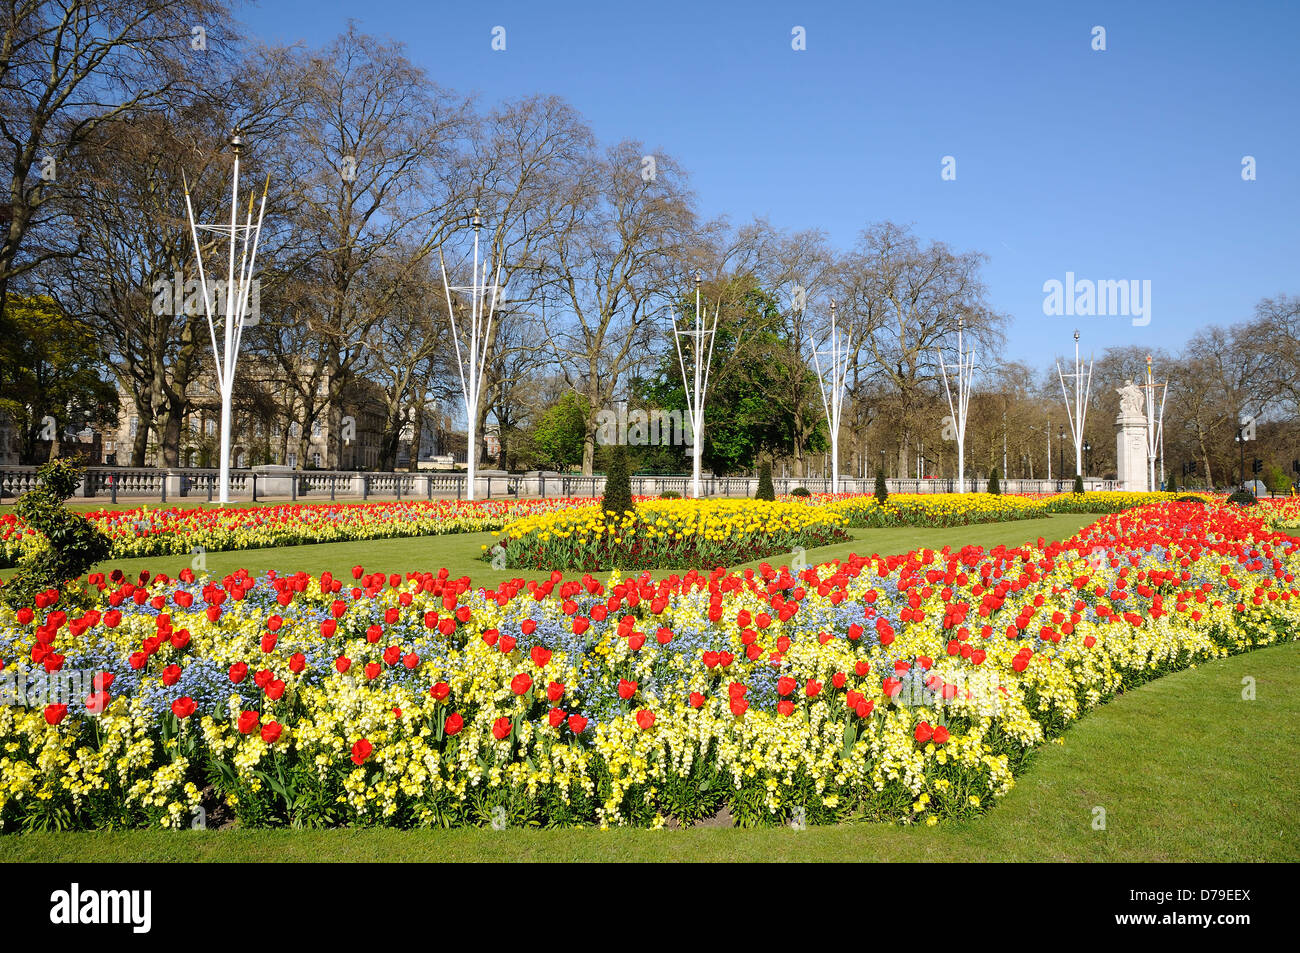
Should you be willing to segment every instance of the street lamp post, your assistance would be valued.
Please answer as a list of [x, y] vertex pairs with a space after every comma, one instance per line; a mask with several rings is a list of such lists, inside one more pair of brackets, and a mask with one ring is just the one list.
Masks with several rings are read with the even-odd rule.
[[[496, 262], [495, 275], [491, 285], [487, 283], [492, 264], [485, 259], [480, 270], [480, 233], [484, 223], [480, 210], [475, 207], [469, 219], [474, 233], [471, 283], [465, 286], [451, 286], [448, 282], [444, 258], [440, 248], [439, 256], [453, 340], [467, 413], [467, 500], [475, 500], [478, 444], [477, 423], [492, 326], [500, 293], [501, 261]], [[462, 327], [458, 323], [452, 297], [452, 291], [469, 294], [470, 302], [466, 347], [461, 346]]]
[[[1157, 489], [1156, 476], [1156, 459], [1162, 456], [1163, 438], [1163, 412], [1167, 395], [1168, 381], [1164, 383], [1158, 410], [1154, 395], [1157, 388], [1152, 375], [1152, 357], [1148, 354], [1146, 360], [1147, 368], [1146, 383], [1144, 387], [1147, 410], [1147, 450], [1149, 487], [1153, 490]], [[1163, 463], [1161, 467], [1163, 483]]]
[[[675, 342], [682, 376], [692, 437], [692, 496], [698, 500], [702, 494], [702, 457], [705, 395], [706, 395], [719, 309], [715, 305], [712, 327], [706, 326], [705, 316], [701, 309], [700, 288], [702, 277], [697, 270], [695, 277], [695, 308], [693, 329], [684, 330], [678, 327], [676, 315], [671, 312]], [[684, 336], [692, 340], [693, 375], [688, 375], [681, 340]], [[708, 340], [707, 352], [703, 349], [706, 336]]]
[[1091, 458], [1092, 446], [1089, 442], [1085, 441], [1082, 446], [1085, 462], [1085, 476], [1091, 472]]
[[[1067, 410], [1067, 414], [1073, 439], [1076, 459], [1076, 475], [1082, 475], [1082, 446], [1090, 388], [1093, 364], [1091, 359], [1085, 376], [1079, 350], [1080, 335], [1077, 328], [1074, 332], [1075, 352], [1075, 367], [1072, 375], [1064, 375], [1059, 362], [1057, 362], [1058, 373]], [[1074, 380], [1074, 391], [1073, 406], [1065, 382], [1067, 377]], [[1065, 474], [1062, 464], [1061, 471], [1062, 479]]]
[[956, 361], [955, 365], [957, 398], [954, 403], [953, 391], [949, 383], [949, 367], [944, 360], [942, 350], [937, 348], [950, 415], [949, 419], [952, 423], [952, 431], [957, 444], [959, 492], [965, 493], [964, 468], [964, 451], [966, 428], [974, 367], [974, 348], [967, 352], [963, 345], [964, 317], [959, 316]]
[[1064, 479], [1063, 451], [1064, 445], [1064, 427], [1058, 424], [1059, 471], [1061, 475], [1061, 479]]
[[[254, 198], [250, 192], [244, 225], [238, 223], [240, 158], [244, 143], [237, 131], [230, 141], [233, 154], [230, 225], [196, 223], [187, 181], [183, 184], [187, 213], [195, 250], [196, 264], [215, 363], [216, 379], [221, 399], [218, 503], [229, 504], [229, 478], [231, 443], [233, 390], [242, 332], [247, 322], [249, 297], [269, 184], [269, 174], [263, 190], [255, 225], [252, 218]], [[225, 284], [225, 302], [222, 308], [223, 339], [219, 346], [213, 309], [217, 306], [214, 294], [210, 294], [198, 234], [202, 230], [229, 237], [228, 275]], [[238, 249], [239, 269], [236, 278], [236, 253]], [[259, 315], [254, 314], [251, 323], [256, 324]]]
[[1240, 452], [1240, 484], [1242, 489], [1245, 489], [1244, 452], [1244, 428], [1239, 428], [1235, 437], [1236, 442], [1238, 443]]
[[810, 331], [809, 335], [813, 348], [813, 355], [831, 440], [831, 477], [832, 493], [839, 494], [839, 435], [848, 365], [847, 357], [848, 343], [841, 334], [836, 321], [836, 305], [833, 298], [830, 302], [830, 334], [827, 342], [828, 364], [826, 368], [822, 366], [818, 349]]

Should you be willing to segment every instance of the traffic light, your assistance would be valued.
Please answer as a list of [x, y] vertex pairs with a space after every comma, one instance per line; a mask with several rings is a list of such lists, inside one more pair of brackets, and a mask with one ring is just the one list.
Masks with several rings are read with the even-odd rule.
[[1258, 474], [1262, 471], [1263, 467], [1262, 461], [1258, 458], [1254, 458], [1252, 464], [1252, 473]]

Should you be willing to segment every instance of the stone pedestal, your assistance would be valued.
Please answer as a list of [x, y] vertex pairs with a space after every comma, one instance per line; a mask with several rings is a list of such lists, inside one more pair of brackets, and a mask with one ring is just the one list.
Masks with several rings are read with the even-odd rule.
[[1146, 416], [1120, 413], [1115, 422], [1117, 437], [1117, 478], [1122, 490], [1132, 492], [1148, 491], [1147, 424]]
[[270, 464], [252, 467], [252, 472], [257, 474], [257, 494], [259, 498], [290, 498], [293, 494], [294, 489], [293, 482], [297, 478], [292, 468], [284, 465]]

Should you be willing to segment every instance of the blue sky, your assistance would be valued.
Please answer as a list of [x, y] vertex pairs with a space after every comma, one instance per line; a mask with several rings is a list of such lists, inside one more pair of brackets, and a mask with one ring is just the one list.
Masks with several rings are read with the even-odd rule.
[[[1300, 3], [1167, 2], [685, 3], [457, 3], [384, 0], [263, 0], [240, 17], [258, 39], [323, 44], [354, 18], [366, 32], [398, 38], [438, 83], [489, 101], [536, 92], [557, 93], [575, 104], [604, 142], [633, 137], [676, 156], [689, 171], [703, 213], [744, 221], [758, 214], [785, 228], [821, 227], [838, 247], [850, 246], [864, 225], [885, 219], [912, 224], [919, 236], [986, 253], [991, 304], [1013, 317], [1006, 355], [1041, 367], [1068, 350], [1077, 324], [1086, 350], [1126, 344], [1175, 348], [1200, 326], [1246, 319], [1261, 296], [1300, 292], [1300, 59], [1293, 50], [1300, 31]], [[1151, 322], [1136, 328], [1128, 317], [1045, 317], [1043, 282], [1071, 273], [1087, 279], [1150, 280]], [[491, 51], [491, 30], [506, 27], [507, 51]], [[1242, 181], [1242, 158], [1256, 157], [1257, 180]], [[805, 27], [807, 50], [791, 50], [791, 30]], [[940, 178], [943, 156], [956, 159], [956, 180]], [[1090, 48], [1097, 24], [1106, 29], [1106, 51]]]

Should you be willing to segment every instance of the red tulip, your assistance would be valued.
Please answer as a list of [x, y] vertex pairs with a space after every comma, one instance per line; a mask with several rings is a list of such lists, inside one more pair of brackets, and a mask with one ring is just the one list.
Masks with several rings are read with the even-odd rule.
[[367, 739], [363, 738], [354, 743], [351, 750], [351, 760], [359, 766], [364, 764], [369, 758], [374, 748]]
[[249, 734], [257, 727], [260, 721], [260, 716], [258, 712], [250, 710], [246, 710], [241, 713], [236, 726], [241, 734]]
[[457, 734], [462, 730], [464, 722], [463, 717], [458, 713], [453, 713], [446, 718], [444, 724], [444, 728], [446, 735], [451, 736]]
[[184, 719], [190, 716], [196, 710], [197, 706], [193, 698], [189, 696], [184, 696], [172, 702], [171, 709], [174, 715], [179, 719]]
[[637, 723], [641, 730], [647, 730], [652, 727], [655, 721], [655, 716], [653, 712], [648, 709], [641, 709], [636, 716]]
[[279, 723], [272, 721], [263, 726], [261, 730], [261, 737], [264, 742], [268, 744], [273, 744], [280, 738], [282, 731], [282, 727]]

